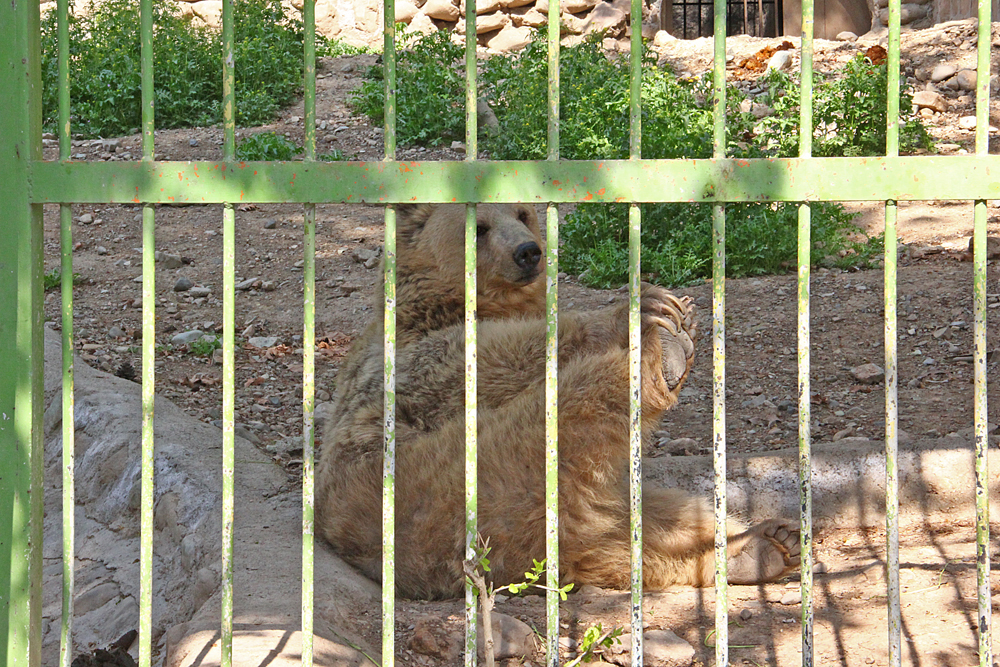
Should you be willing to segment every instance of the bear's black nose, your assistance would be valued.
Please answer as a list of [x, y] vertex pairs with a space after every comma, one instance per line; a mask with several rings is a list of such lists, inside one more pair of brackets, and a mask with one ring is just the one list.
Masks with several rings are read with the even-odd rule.
[[542, 254], [541, 250], [536, 242], [527, 242], [522, 244], [515, 249], [513, 257], [516, 264], [523, 270], [533, 269], [537, 266]]

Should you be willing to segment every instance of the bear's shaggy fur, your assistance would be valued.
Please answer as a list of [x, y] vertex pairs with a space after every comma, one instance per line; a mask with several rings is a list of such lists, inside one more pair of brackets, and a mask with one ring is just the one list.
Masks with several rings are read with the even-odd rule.
[[[456, 597], [463, 591], [464, 517], [464, 205], [399, 206], [397, 280], [396, 590], [400, 596], [416, 598]], [[478, 205], [478, 528], [491, 545], [491, 574], [495, 586], [518, 581], [545, 552], [544, 459], [545, 302], [540, 233], [534, 209], [528, 205]], [[559, 314], [559, 446], [560, 580], [620, 589], [629, 587], [628, 428], [629, 387], [627, 305], [589, 312]], [[335, 409], [325, 430], [317, 488], [317, 522], [321, 536], [346, 560], [377, 581], [381, 578], [383, 403], [383, 318], [380, 314], [356, 342], [337, 379]], [[714, 578], [714, 521], [708, 504], [674, 489], [643, 489], [644, 585], [653, 590], [673, 584], [708, 585]], [[693, 359], [695, 327], [689, 303], [658, 287], [644, 286], [641, 303], [642, 433], [646, 440], [675, 400]], [[729, 521], [729, 581], [737, 584], [775, 579], [797, 562], [798, 530], [778, 520], [749, 528]]]

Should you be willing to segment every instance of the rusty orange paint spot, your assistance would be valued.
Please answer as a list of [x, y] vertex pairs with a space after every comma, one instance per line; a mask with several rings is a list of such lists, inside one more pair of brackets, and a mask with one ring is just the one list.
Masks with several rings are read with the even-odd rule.
[[583, 200], [586, 201], [593, 199], [593, 195], [592, 193], [588, 191], [586, 195], [584, 196]]
[[400, 163], [400, 165], [401, 173], [412, 172], [412, 168], [408, 167], [405, 163]]
[[242, 201], [244, 197], [244, 193], [241, 189], [240, 196], [240, 200]]
[[553, 185], [560, 185], [561, 183], [562, 182], [558, 180], [554, 180], [552, 181]]
[[258, 174], [257, 170], [254, 170], [254, 175], [256, 176]]
[[604, 195], [606, 190], [605, 188], [602, 188], [597, 192], [598, 196], [602, 196]]

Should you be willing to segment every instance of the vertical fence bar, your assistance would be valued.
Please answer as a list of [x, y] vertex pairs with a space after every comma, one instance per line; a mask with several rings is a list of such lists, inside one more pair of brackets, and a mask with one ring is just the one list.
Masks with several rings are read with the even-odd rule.
[[40, 663], [42, 600], [43, 441], [42, 436], [42, 296], [43, 250], [41, 206], [30, 204], [30, 162], [41, 159], [39, 36], [39, 3], [10, 1], [0, 8], [0, 119], [0, 199], [6, 207], [0, 225], [4, 240], [0, 249], [0, 329], [5, 344], [0, 345], [0, 602], [0, 663], [15, 667], [37, 667]]
[[[222, 432], [222, 521], [221, 544], [221, 626], [220, 667], [232, 667], [233, 619], [233, 589], [235, 432], [234, 410], [235, 394], [235, 214], [231, 201], [223, 204], [223, 313]], [[235, 161], [235, 96], [233, 0], [222, 0], [223, 107], [223, 161], [230, 162]]]
[[[477, 507], [478, 499], [477, 456], [477, 325], [476, 321], [477, 289], [476, 267], [477, 263], [477, 221], [475, 204], [467, 204], [465, 236], [465, 303], [466, 411], [465, 415], [466, 439], [465, 479], [466, 487], [466, 540], [465, 559], [474, 560], [478, 533]], [[476, 50], [477, 40], [476, 17], [476, 2], [469, 0], [466, 4], [465, 28], [466, 102], [466, 161], [475, 161], [477, 157], [477, 113]], [[476, 634], [476, 590], [467, 577], [466, 582], [466, 612], [465, 663], [467, 667], [475, 667], [477, 659]]]
[[[395, 494], [396, 430], [395, 426], [396, 288], [396, 207], [390, 204], [385, 211], [384, 268], [384, 361], [384, 416], [382, 561], [382, 666], [389, 667], [394, 665], [395, 571]], [[383, 56], [385, 91], [384, 137], [385, 161], [395, 161], [396, 143], [396, 65], [394, 0], [384, 0]]]
[[[801, 203], [798, 213], [798, 374], [799, 396], [798, 416], [799, 444], [800, 524], [801, 565], [800, 569], [802, 661], [803, 667], [811, 667], [813, 663], [814, 618], [813, 613], [811, 446], [810, 319], [811, 229], [811, 207], [806, 203]], [[813, 60], [814, 0], [802, 0], [802, 18], [800, 80], [800, 129], [799, 158], [811, 158], [813, 126]]]
[[[713, 434], [715, 541], [715, 572], [716, 616], [715, 620], [716, 662], [720, 667], [728, 665], [728, 560], [726, 474], [725, 331], [725, 204], [714, 204], [713, 209], [713, 267], [712, 271], [713, 297]], [[726, 130], [725, 123], [726, 103], [725, 76], [726, 40], [726, 0], [714, 0], [714, 15], [713, 109], [714, 113], [713, 154], [714, 158], [724, 158], [726, 153]]]
[[[139, 667], [149, 667], [152, 659], [152, 584], [154, 476], [154, 411], [155, 389], [155, 224], [154, 207], [147, 202], [142, 209], [142, 373], [141, 487], [140, 576]], [[142, 130], [142, 161], [154, 160], [155, 140], [153, 70], [153, 9], [151, 0], [140, 0]]]
[[[977, 552], [977, 616], [979, 664], [983, 667], [993, 666], [991, 632], [992, 618], [990, 574], [989, 477], [987, 452], [989, 444], [987, 420], [987, 377], [986, 354], [987, 347], [986, 260], [987, 234], [987, 201], [975, 200], [974, 207], [973, 267], [974, 271], [974, 402], [976, 526]], [[979, 0], [976, 95], [976, 154], [986, 156], [989, 151], [989, 115], [991, 28], [991, 4], [989, 0]]]
[[[313, 663], [314, 552], [315, 454], [315, 278], [316, 204], [305, 204], [303, 214], [303, 316], [303, 458], [302, 481], [302, 572], [301, 583], [302, 667], [311, 667]], [[313, 162], [316, 158], [316, 65], [315, 40], [315, 0], [304, 0], [303, 7], [304, 35], [304, 135], [305, 162]]]
[[[884, 247], [884, 317], [885, 377], [885, 445], [886, 467], [886, 568], [888, 643], [889, 667], [898, 667], [901, 663], [901, 620], [899, 572], [898, 473], [898, 381], [896, 311], [897, 294], [896, 271], [897, 206], [895, 201], [886, 201]], [[887, 115], [886, 156], [897, 156], [899, 151], [899, 136], [900, 0], [889, 0], [887, 71]]]
[[[546, 209], [546, 317], [547, 333], [546, 356], [546, 583], [546, 659], [548, 667], [558, 667], [559, 663], [559, 587], [558, 446], [558, 254], [559, 235], [558, 206], [550, 202]], [[548, 12], [547, 38], [548, 80], [547, 160], [559, 161], [560, 72], [559, 67], [560, 8], [558, 3], [550, 2]]]
[[[72, 207], [68, 204], [60, 204], [60, 211], [62, 350], [62, 467], [63, 579], [59, 667], [71, 667], [73, 649], [72, 637], [75, 590], [75, 460], [74, 372], [72, 220]], [[60, 161], [69, 161], [71, 152], [69, 73], [69, 0], [57, 0], [58, 75], [59, 99], [58, 124]]]
[[[630, 475], [629, 480], [630, 500], [631, 572], [631, 660], [634, 667], [643, 665], [643, 601], [642, 462], [641, 405], [641, 318], [640, 310], [641, 290], [640, 276], [641, 264], [641, 213], [638, 203], [632, 202], [629, 208], [629, 358], [630, 384]], [[640, 0], [632, 0], [630, 20], [630, 160], [641, 160], [641, 145], [642, 27], [642, 5]]]

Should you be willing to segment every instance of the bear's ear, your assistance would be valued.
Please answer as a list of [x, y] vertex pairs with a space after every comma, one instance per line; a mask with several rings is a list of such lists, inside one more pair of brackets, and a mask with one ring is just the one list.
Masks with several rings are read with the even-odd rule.
[[420, 232], [431, 215], [435, 207], [430, 204], [400, 204], [396, 206], [397, 216], [397, 231], [402, 238], [412, 241]]

